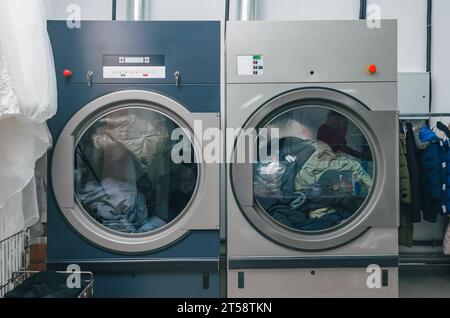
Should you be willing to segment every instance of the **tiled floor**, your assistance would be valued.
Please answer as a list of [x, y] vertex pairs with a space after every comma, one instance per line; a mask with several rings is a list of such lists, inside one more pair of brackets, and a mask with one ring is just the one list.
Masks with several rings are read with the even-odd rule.
[[399, 285], [399, 293], [401, 298], [450, 298], [450, 268], [446, 270], [444, 269], [435, 269], [431, 268], [426, 270], [414, 269], [400, 270]]

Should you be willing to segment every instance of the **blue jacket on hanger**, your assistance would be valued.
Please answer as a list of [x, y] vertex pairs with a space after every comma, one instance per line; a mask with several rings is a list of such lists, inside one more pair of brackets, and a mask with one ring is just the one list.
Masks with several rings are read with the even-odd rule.
[[424, 220], [434, 223], [437, 221], [437, 213], [441, 214], [446, 213], [446, 192], [447, 162], [447, 155], [446, 146], [443, 141], [428, 126], [425, 125], [420, 128], [419, 137], [422, 142], [428, 143], [427, 147], [419, 153], [419, 158], [421, 169], [422, 208]]

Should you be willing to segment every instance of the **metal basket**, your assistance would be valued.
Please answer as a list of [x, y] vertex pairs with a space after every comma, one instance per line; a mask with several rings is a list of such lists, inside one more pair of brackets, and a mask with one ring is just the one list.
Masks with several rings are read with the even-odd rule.
[[[88, 275], [89, 277], [87, 285], [77, 296], [76, 298], [88, 298], [92, 297], [93, 293], [93, 286], [94, 280], [92, 272], [75, 272], [57, 271], [57, 273], [69, 274], [73, 274]], [[27, 279], [36, 274], [40, 272], [36, 271], [19, 271], [14, 273], [13, 274], [10, 283], [12, 286], [11, 290], [17, 287], [21, 284]]]
[[13, 283], [13, 277], [15, 272], [22, 271], [28, 267], [29, 259], [29, 252], [30, 230], [25, 230], [1, 241], [0, 242], [0, 299], [8, 292], [14, 288]]

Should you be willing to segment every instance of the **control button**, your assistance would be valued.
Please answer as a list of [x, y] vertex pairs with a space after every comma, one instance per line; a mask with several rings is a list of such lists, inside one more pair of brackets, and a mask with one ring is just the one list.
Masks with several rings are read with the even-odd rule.
[[254, 75], [258, 75], [258, 72], [256, 71], [253, 72]]
[[263, 66], [259, 66], [259, 69], [263, 69]]
[[73, 74], [72, 71], [71, 71], [67, 69], [63, 71], [63, 73], [64, 77], [68, 78], [72, 77]]
[[253, 61], [253, 64], [258, 64], [258, 61]]
[[368, 65], [366, 71], [367, 69], [367, 73], [370, 74], [375, 74], [377, 71], [377, 66], [374, 64], [370, 64], [372, 65]]

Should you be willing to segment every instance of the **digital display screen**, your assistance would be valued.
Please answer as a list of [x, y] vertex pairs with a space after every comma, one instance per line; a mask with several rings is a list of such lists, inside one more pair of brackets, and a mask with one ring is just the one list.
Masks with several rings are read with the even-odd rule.
[[166, 73], [165, 56], [160, 54], [138, 55], [128, 54], [130, 55], [116, 55], [108, 54], [103, 56], [103, 79], [138, 79], [142, 80], [155, 79], [162, 79], [166, 78]]
[[129, 64], [133, 63], [137, 63], [136, 64], [140, 63], [144, 63], [144, 57], [125, 57], [125, 62], [126, 64], [131, 63]]

